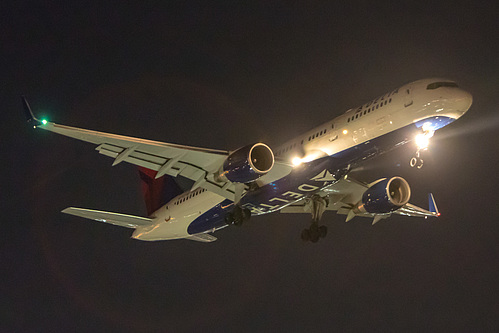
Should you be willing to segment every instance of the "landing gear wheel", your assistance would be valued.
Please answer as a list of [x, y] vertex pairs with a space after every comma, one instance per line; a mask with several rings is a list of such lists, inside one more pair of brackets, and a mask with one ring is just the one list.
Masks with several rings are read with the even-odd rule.
[[325, 238], [325, 237], [327, 234], [327, 227], [323, 225], [318, 228], [319, 234], [321, 238]]
[[234, 211], [233, 216], [234, 214], [234, 225], [237, 226], [241, 226], [243, 222], [243, 213], [241, 208], [239, 207], [237, 207]]
[[[412, 167], [416, 167], [420, 170], [423, 166], [424, 162], [421, 155], [421, 150], [418, 149], [416, 152], [415, 156], [411, 158], [410, 162], [410, 166]], [[423, 152], [425, 150], [424, 148]]]
[[[237, 205], [234, 208], [233, 212], [227, 214], [225, 219], [226, 223], [230, 225], [232, 223], [236, 226], [240, 226], [244, 223], [242, 222], [249, 220], [251, 216], [251, 212], [250, 210], [246, 208], [242, 208], [241, 206]], [[227, 222], [230, 221], [232, 222]]]
[[320, 238], [320, 234], [318, 225], [314, 223], [310, 228], [309, 230], [310, 236], [310, 241], [314, 243], [318, 242], [319, 238]]
[[243, 220], [246, 221], [250, 219], [251, 217], [251, 211], [247, 208], [243, 208], [242, 211]]
[[230, 212], [225, 215], [225, 222], [226, 224], [231, 225], [234, 221], [234, 217], [233, 213]]
[[423, 166], [424, 162], [421, 158], [413, 157], [410, 161], [410, 166], [413, 167], [418, 167], [416, 168], [421, 169]]

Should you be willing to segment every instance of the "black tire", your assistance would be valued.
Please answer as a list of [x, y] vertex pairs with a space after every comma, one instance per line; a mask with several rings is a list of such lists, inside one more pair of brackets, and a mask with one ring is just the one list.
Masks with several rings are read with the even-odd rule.
[[320, 238], [320, 234], [319, 229], [317, 225], [312, 225], [310, 228], [309, 232], [310, 234], [310, 241], [314, 243], [318, 242], [319, 238]]
[[240, 206], [236, 206], [233, 212], [234, 225], [239, 226], [241, 226], [244, 220], [242, 208]]
[[308, 229], [304, 229], [301, 234], [301, 238], [304, 242], [308, 242], [310, 239], [310, 233]]
[[243, 208], [242, 211], [243, 220], [246, 221], [250, 219], [251, 217], [251, 211], [247, 208]]
[[320, 237], [323, 238], [327, 235], [327, 227], [323, 225], [318, 228], [318, 229]]
[[234, 222], [234, 218], [233, 214], [229, 212], [225, 216], [225, 223], [229, 225], [230, 225]]

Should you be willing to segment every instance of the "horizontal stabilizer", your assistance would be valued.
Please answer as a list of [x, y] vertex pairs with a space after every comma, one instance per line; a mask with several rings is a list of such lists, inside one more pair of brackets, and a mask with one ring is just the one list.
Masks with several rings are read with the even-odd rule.
[[218, 239], [214, 236], [206, 233], [198, 233], [200, 234], [195, 234], [189, 237], [186, 237], [185, 239], [194, 241], [203, 242], [212, 242], [217, 240]]
[[69, 207], [61, 211], [64, 213], [106, 223], [129, 228], [136, 228], [139, 226], [147, 226], [152, 224], [152, 219], [143, 217], [129, 215], [111, 212], [93, 210], [89, 209], [79, 208], [73, 207]]

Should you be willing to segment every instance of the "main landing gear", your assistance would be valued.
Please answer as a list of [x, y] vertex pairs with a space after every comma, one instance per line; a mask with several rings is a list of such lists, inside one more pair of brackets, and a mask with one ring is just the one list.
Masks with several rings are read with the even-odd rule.
[[251, 216], [251, 211], [247, 208], [242, 208], [239, 204], [235, 206], [233, 211], [226, 214], [225, 218], [225, 222], [229, 225], [233, 224], [236, 226], [241, 226], [245, 221], [249, 220]]
[[305, 242], [310, 241], [314, 243], [318, 242], [319, 238], [324, 238], [327, 234], [327, 227], [324, 225], [319, 226], [317, 221], [313, 221], [311, 226], [307, 229], [304, 229], [301, 234], [301, 239]]
[[327, 234], [327, 227], [324, 225], [319, 226], [319, 222], [325, 210], [329, 203], [327, 198], [324, 198], [316, 194], [311, 197], [307, 199], [304, 209], [312, 214], [312, 222], [310, 228], [302, 230], [301, 237], [304, 242], [310, 241], [314, 243], [318, 242], [319, 238], [324, 238]]

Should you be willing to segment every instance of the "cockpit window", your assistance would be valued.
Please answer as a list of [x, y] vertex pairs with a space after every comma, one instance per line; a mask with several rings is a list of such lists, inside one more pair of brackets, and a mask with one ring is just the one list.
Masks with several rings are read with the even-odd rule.
[[457, 88], [458, 86], [456, 83], [452, 82], [436, 82], [432, 83], [427, 86], [427, 90], [431, 90], [436, 89], [442, 87], [453, 87]]

